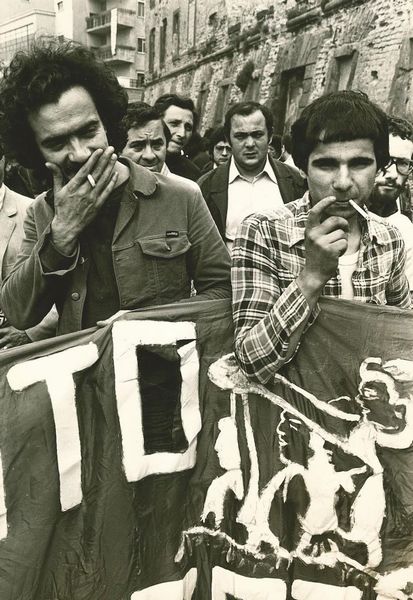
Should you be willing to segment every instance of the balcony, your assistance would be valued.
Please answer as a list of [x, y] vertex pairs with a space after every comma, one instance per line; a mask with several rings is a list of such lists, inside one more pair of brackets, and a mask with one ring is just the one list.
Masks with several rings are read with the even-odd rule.
[[134, 79], [121, 76], [118, 76], [117, 79], [121, 86], [128, 89], [139, 89], [143, 90], [143, 86], [140, 83], [138, 79]]
[[127, 63], [135, 63], [135, 51], [133, 47], [119, 45], [116, 47], [116, 51], [114, 55], [112, 55], [111, 48], [110, 46], [103, 46], [95, 48], [93, 50], [97, 57], [104, 61], [112, 64]]
[[[100, 33], [105, 34], [110, 31], [111, 21], [111, 11], [109, 10], [97, 15], [94, 15], [86, 18], [86, 28], [88, 33]], [[131, 10], [120, 8], [117, 9], [117, 28], [132, 28], [135, 26], [136, 18], [136, 13]]]

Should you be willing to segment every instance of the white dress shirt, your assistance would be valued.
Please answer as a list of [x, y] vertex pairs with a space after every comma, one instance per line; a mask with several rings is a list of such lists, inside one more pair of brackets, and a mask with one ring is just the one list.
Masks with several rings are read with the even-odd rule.
[[231, 250], [239, 226], [246, 217], [253, 213], [267, 213], [284, 204], [281, 195], [276, 177], [268, 158], [262, 171], [250, 182], [240, 174], [232, 156], [230, 162], [228, 192], [228, 205], [225, 236], [228, 249]]

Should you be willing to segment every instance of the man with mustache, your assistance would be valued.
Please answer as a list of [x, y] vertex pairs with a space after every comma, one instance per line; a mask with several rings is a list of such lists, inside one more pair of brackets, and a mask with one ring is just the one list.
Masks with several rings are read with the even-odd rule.
[[1, 305], [11, 324], [21, 330], [39, 323], [55, 302], [59, 314], [58, 333], [67, 333], [92, 326], [121, 310], [174, 302], [190, 297], [192, 281], [200, 299], [224, 298], [230, 295], [228, 255], [199, 190], [161, 176], [118, 156], [126, 141], [122, 120], [127, 110], [127, 96], [112, 71], [86, 48], [70, 43], [62, 44], [46, 42], [16, 56], [7, 69], [0, 90], [0, 132], [9, 151], [25, 166], [50, 172], [53, 180], [50, 190], [37, 198], [29, 208], [22, 248], [16, 264], [2, 287]]
[[361, 92], [341, 91], [317, 99], [304, 109], [301, 116], [292, 126], [293, 158], [295, 163], [306, 175], [309, 190], [303, 197], [271, 213], [250, 216], [243, 223], [235, 240], [232, 259], [233, 313], [235, 328], [235, 352], [240, 365], [247, 376], [262, 383], [270, 381], [273, 374], [294, 355], [301, 338], [319, 314], [318, 300], [321, 295], [364, 302], [410, 308], [411, 300], [405, 270], [406, 255], [403, 241], [398, 230], [375, 215], [367, 212], [365, 205], [369, 198], [378, 172], [389, 163], [389, 141], [386, 115]]
[[409, 282], [410, 289], [413, 290], [413, 223], [401, 211], [401, 194], [405, 190], [409, 175], [413, 170], [413, 125], [405, 119], [388, 115], [390, 162], [377, 174], [369, 205], [371, 211], [385, 218], [387, 222], [398, 228], [405, 242], [407, 259], [406, 264], [406, 272]]

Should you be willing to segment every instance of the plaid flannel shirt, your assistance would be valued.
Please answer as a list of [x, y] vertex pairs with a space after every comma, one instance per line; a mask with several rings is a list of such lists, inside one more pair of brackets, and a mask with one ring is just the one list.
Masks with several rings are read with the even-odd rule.
[[[305, 264], [304, 234], [310, 205], [308, 191], [303, 197], [280, 208], [270, 215], [252, 215], [245, 219], [238, 232], [232, 255], [233, 314], [235, 329], [235, 352], [242, 369], [250, 378], [265, 383], [286, 362], [290, 336], [307, 319], [306, 329], [313, 323], [319, 312], [319, 306], [312, 311], [295, 281]], [[369, 212], [369, 220], [360, 218], [363, 250], [359, 256], [357, 267], [352, 277], [355, 300], [368, 303], [387, 304], [410, 309], [411, 301], [408, 282], [404, 270], [406, 257], [403, 241], [397, 229], [385, 223], [381, 218]], [[324, 286], [322, 295], [339, 298], [342, 294], [339, 271]]]

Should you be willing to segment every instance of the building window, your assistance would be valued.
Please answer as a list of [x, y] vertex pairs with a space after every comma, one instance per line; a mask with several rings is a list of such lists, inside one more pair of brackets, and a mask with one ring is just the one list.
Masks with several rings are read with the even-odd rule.
[[218, 16], [217, 12], [214, 12], [210, 14], [208, 20], [208, 25], [211, 31], [214, 32], [215, 32], [218, 26]]
[[206, 103], [208, 95], [209, 86], [205, 81], [201, 83], [200, 89], [198, 94], [197, 103], [197, 110], [199, 117], [200, 121], [201, 121], [205, 113]]
[[348, 90], [350, 78], [352, 66], [352, 56], [344, 56], [336, 59], [338, 68], [338, 83], [337, 90]]
[[160, 31], [160, 55], [159, 53], [160, 66], [161, 68], [165, 65], [166, 51], [167, 27], [167, 18], [162, 19], [162, 23]]
[[221, 85], [218, 92], [216, 103], [216, 108], [214, 118], [214, 128], [223, 124], [224, 118], [227, 108], [230, 90], [229, 84]]
[[57, 8], [58, 12], [62, 11], [63, 9], [63, 1], [59, 1], [58, 3], [57, 1]]
[[145, 38], [137, 38], [137, 52], [140, 53], [145, 53], [146, 49], [146, 47]]
[[280, 131], [276, 131], [279, 133], [289, 132], [292, 124], [299, 116], [301, 107], [300, 104], [303, 93], [303, 87], [305, 67], [302, 67], [283, 72], [281, 79], [282, 118], [279, 124]]
[[358, 53], [355, 49], [350, 50], [345, 48], [336, 51], [335, 56], [330, 64], [330, 70], [327, 79], [326, 91], [329, 92], [351, 89], [354, 78], [357, 63]]
[[173, 15], [172, 39], [173, 41], [173, 55], [178, 57], [180, 48], [180, 11], [176, 10]]
[[145, 3], [142, 1], [138, 1], [137, 6], [137, 16], [140, 17], [144, 17], [145, 15]]
[[150, 72], [153, 72], [154, 68], [155, 58], [155, 28], [152, 28], [150, 32], [149, 39], [149, 49], [148, 64], [148, 68]]
[[139, 88], [144, 87], [145, 81], [145, 76], [143, 72], [136, 72], [136, 77], [137, 87]]
[[196, 37], [196, 0], [188, 0], [188, 32], [187, 39], [189, 48], [195, 47]]

